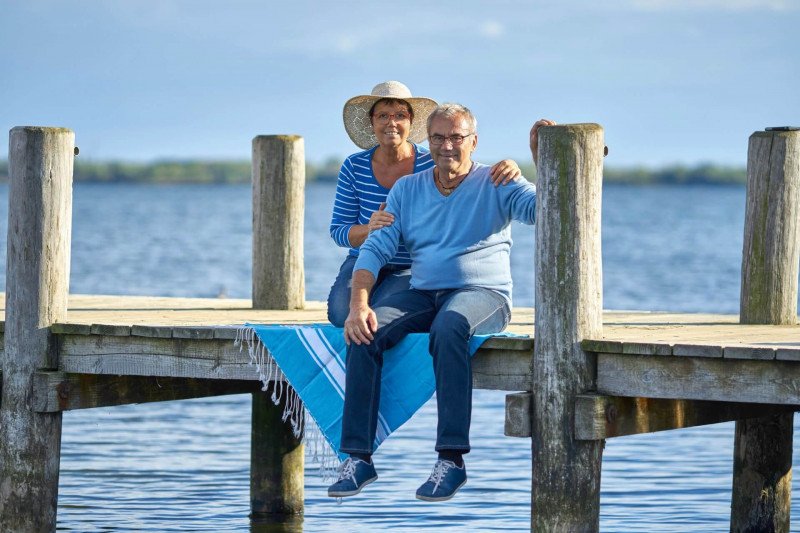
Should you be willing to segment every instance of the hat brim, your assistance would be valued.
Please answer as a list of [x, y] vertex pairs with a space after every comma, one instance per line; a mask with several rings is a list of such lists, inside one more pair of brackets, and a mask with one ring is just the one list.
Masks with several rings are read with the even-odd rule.
[[[369, 112], [375, 102], [382, 99], [394, 97], [367, 95], [361, 95], [349, 99], [345, 104], [343, 110], [343, 117], [345, 129], [348, 135], [357, 146], [363, 149], [370, 149], [379, 143], [375, 136], [370, 119]], [[398, 98], [408, 102], [412, 109], [414, 116], [408, 138], [412, 142], [419, 143], [427, 139], [427, 118], [438, 104], [433, 99], [423, 97]]]

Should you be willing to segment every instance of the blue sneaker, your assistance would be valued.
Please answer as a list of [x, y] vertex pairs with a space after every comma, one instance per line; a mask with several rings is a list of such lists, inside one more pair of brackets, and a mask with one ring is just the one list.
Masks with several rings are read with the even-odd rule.
[[378, 477], [373, 463], [368, 463], [362, 460], [349, 457], [341, 464], [340, 468], [338, 481], [329, 486], [328, 491], [328, 497], [344, 497], [356, 495], [367, 485], [375, 481]]
[[424, 484], [420, 486], [416, 493], [416, 498], [421, 500], [434, 502], [441, 501], [445, 501], [451, 499], [456, 493], [466, 482], [467, 478], [465, 465], [461, 467], [457, 467], [453, 461], [439, 459], [435, 464], [431, 476]]

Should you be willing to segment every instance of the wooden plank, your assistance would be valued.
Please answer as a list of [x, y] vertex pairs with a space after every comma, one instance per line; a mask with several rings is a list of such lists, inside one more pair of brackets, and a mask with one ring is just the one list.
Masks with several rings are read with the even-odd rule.
[[766, 360], [772, 360], [776, 358], [776, 350], [772, 348], [759, 347], [734, 346], [724, 348], [723, 357], [730, 359], [743, 359]]
[[519, 393], [507, 394], [505, 400], [505, 415], [504, 432], [505, 436], [514, 437], [531, 437], [531, 418], [532, 400], [533, 396], [531, 392], [517, 392]]
[[56, 323], [51, 326], [51, 332], [55, 334], [66, 334], [87, 335], [91, 334], [91, 325], [85, 324], [76, 324], [60, 323]]
[[776, 359], [786, 361], [800, 361], [800, 349], [796, 348], [782, 348], [776, 350]]
[[91, 335], [101, 335], [127, 337], [131, 335], [131, 325], [104, 324], [91, 324]]
[[623, 342], [621, 353], [626, 354], [655, 355], [662, 355], [667, 356], [672, 355], [673, 350], [673, 346], [666, 344], [639, 342]]
[[623, 347], [623, 343], [619, 341], [605, 340], [600, 339], [598, 340], [586, 339], [581, 342], [581, 347], [584, 351], [600, 353], [600, 352], [617, 353], [622, 353]]
[[[246, 350], [242, 350], [229, 339], [193, 339], [103, 336], [97, 335], [87, 336], [65, 335], [60, 337], [61, 371], [72, 373], [156, 376], [209, 379], [255, 380], [257, 377]], [[529, 351], [481, 348], [473, 359], [473, 387], [482, 389], [519, 391], [530, 388], [531, 378]]]
[[242, 350], [229, 340], [199, 340], [189, 339], [104, 336], [100, 335], [84, 336], [65, 335], [60, 337], [61, 371], [72, 373], [155, 376], [212, 379], [257, 380], [257, 375], [246, 350]]
[[171, 338], [173, 335], [173, 327], [167, 326], [132, 325], [131, 330], [131, 335], [134, 336], [150, 337], [155, 338]]
[[531, 374], [531, 353], [528, 351], [480, 348], [472, 360], [473, 382], [473, 387], [479, 389], [513, 391], [530, 390], [532, 381]]
[[485, 349], [521, 350], [528, 351], [532, 351], [534, 347], [534, 339], [531, 337], [492, 337], [485, 340], [481, 347]]
[[[605, 310], [604, 315], [603, 336], [599, 339], [586, 339], [583, 346], [586, 351], [617, 353], [635, 353], [634, 344], [660, 346], [653, 353], [665, 353], [666, 347], [674, 344], [695, 345], [713, 345], [719, 347], [752, 346], [769, 347], [789, 354], [800, 351], [800, 326], [740, 325], [736, 315], [685, 314], [632, 311], [626, 312]], [[326, 322], [324, 302], [305, 301], [306, 309], [289, 311], [269, 311], [252, 309], [251, 300], [120, 296], [70, 295], [66, 324], [77, 325], [105, 324], [110, 325], [165, 326], [210, 326], [234, 329], [245, 322], [258, 323], [284, 323], [301, 324]], [[508, 331], [526, 335], [533, 335], [533, 310], [529, 308], [514, 308]], [[0, 307], [4, 304], [4, 294], [0, 292]], [[215, 328], [215, 338], [220, 338]], [[0, 310], [0, 325], [3, 318]]]
[[215, 327], [214, 332], [213, 338], [218, 339], [235, 340], [237, 337], [239, 327], [223, 326]]
[[716, 401], [794, 405], [800, 405], [800, 365], [791, 362], [746, 360], [696, 357], [635, 356], [619, 354], [598, 354], [597, 389], [599, 393], [611, 395], [673, 399], [690, 399]]
[[33, 405], [35, 412], [48, 413], [107, 406], [177, 400], [234, 394], [238, 394], [260, 392], [261, 384], [251, 380], [209, 380], [159, 377], [98, 375], [40, 371], [34, 376]]
[[679, 400], [609, 396], [589, 394], [577, 396], [576, 401], [575, 434], [577, 439], [598, 440], [629, 435], [684, 428], [776, 414], [793, 412], [795, 408], [777, 405], [689, 400]]
[[194, 339], [214, 339], [214, 329], [211, 327], [174, 327], [172, 336], [175, 338]]
[[673, 356], [699, 357], [722, 358], [723, 354], [723, 347], [714, 345], [690, 344], [678, 343], [673, 346]]

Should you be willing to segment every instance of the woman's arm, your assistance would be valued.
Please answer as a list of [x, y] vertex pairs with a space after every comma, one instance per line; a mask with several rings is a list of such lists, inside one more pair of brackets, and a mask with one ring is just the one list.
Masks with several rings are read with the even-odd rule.
[[[357, 224], [360, 204], [357, 192], [355, 188], [355, 181], [352, 170], [352, 166], [349, 160], [345, 160], [339, 172], [331, 222], [329, 229], [331, 237], [337, 245], [345, 248], [356, 247], [363, 243], [364, 237], [359, 238], [359, 233], [368, 234], [368, 230], [362, 230], [357, 228], [366, 228], [366, 225]], [[351, 231], [354, 234], [351, 241]]]

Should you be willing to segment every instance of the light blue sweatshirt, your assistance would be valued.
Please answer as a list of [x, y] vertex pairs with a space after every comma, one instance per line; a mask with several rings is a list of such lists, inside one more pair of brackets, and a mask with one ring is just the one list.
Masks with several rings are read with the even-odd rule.
[[388, 195], [386, 211], [395, 215], [394, 224], [371, 233], [362, 246], [354, 270], [368, 270], [377, 278], [378, 271], [394, 256], [402, 239], [411, 256], [411, 287], [424, 290], [453, 289], [471, 286], [478, 286], [498, 291], [511, 303], [510, 249], [512, 244], [509, 224], [512, 219], [528, 224], [534, 224], [536, 194], [534, 185], [521, 178], [507, 185], [495, 187], [492, 183], [488, 166], [474, 163], [471, 171], [460, 185], [448, 196], [443, 196], [435, 186], [433, 168], [407, 176], [398, 180]]

